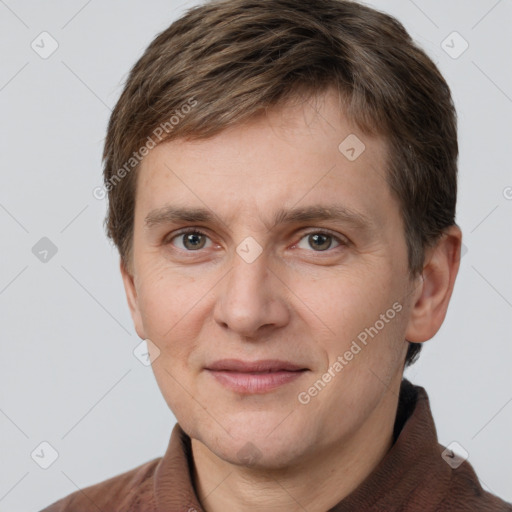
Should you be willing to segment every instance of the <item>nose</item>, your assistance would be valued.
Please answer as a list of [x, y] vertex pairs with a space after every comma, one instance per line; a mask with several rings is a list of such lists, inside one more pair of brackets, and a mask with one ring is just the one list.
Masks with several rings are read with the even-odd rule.
[[214, 312], [215, 321], [222, 327], [231, 331], [242, 337], [255, 338], [274, 329], [282, 327], [289, 321], [289, 308], [286, 302], [286, 287], [267, 265], [267, 260], [263, 252], [256, 260], [249, 263], [235, 254], [233, 266], [226, 277], [222, 282]]

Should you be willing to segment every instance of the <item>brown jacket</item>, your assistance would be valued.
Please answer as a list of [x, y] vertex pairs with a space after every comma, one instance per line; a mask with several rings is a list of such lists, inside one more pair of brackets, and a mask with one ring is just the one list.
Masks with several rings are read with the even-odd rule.
[[[332, 508], [332, 512], [512, 512], [512, 505], [483, 490], [471, 465], [466, 461], [456, 468], [451, 467], [456, 465], [450, 457], [442, 454], [445, 448], [439, 444], [427, 394], [423, 387], [415, 386], [404, 378], [401, 387], [399, 404], [395, 425], [393, 446], [376, 468], [352, 493]], [[46, 508], [41, 512], [83, 512], [87, 511], [120, 512], [203, 512], [193, 486], [190, 470], [192, 463], [189, 438], [176, 423], [165, 455], [117, 476], [75, 492]]]

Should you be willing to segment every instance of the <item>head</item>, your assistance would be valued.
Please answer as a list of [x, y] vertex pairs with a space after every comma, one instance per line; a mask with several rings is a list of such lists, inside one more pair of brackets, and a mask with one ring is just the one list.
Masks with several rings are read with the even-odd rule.
[[[456, 116], [448, 86], [431, 59], [414, 44], [398, 20], [353, 1], [319, 0], [313, 7], [294, 0], [233, 0], [211, 2], [190, 10], [154, 40], [132, 70], [110, 120], [104, 151], [104, 176], [109, 202], [106, 230], [120, 251], [122, 276], [137, 333], [160, 351], [152, 366], [162, 393], [185, 431], [228, 460], [249, 441], [257, 441], [266, 464], [278, 464], [340, 439], [340, 414], [346, 437], [357, 431], [419, 353], [422, 343], [434, 336], [444, 319], [460, 258], [460, 231], [455, 223], [457, 156]], [[245, 393], [226, 388], [210, 371], [215, 362], [225, 358], [252, 361], [266, 359], [287, 360], [305, 369], [294, 380], [267, 393]]]

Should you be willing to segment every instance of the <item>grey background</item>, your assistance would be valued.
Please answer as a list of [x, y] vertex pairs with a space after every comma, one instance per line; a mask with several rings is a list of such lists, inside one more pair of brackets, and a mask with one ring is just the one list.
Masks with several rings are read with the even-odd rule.
[[[102, 225], [106, 204], [92, 196], [92, 190], [101, 183], [101, 154], [108, 116], [120, 93], [124, 77], [153, 37], [195, 2], [124, 0], [80, 0], [47, 2], [0, 0], [0, 108], [2, 124], [0, 190], [0, 306], [2, 330], [0, 368], [0, 511], [36, 511], [67, 494], [130, 469], [164, 453], [175, 419], [161, 396], [150, 367], [143, 366], [131, 353], [140, 341], [133, 329], [119, 273], [117, 254], [104, 237]], [[438, 64], [451, 87], [459, 114], [460, 173], [457, 221], [462, 228], [466, 248], [446, 320], [434, 339], [426, 343], [420, 359], [405, 375], [429, 393], [440, 442], [446, 445], [456, 440], [465, 450], [485, 487], [512, 502], [512, 448], [510, 438], [512, 420], [511, 333], [512, 323], [512, 229], [512, 176], [510, 172], [512, 95], [511, 38], [512, 4], [510, 0], [439, 1], [381, 0], [368, 3], [395, 16]], [[48, 469], [42, 469], [30, 456], [43, 440], [49, 442], [60, 455]], [[49, 32], [60, 46], [45, 60], [30, 47], [43, 30]], [[469, 43], [469, 48], [456, 59], [448, 55], [440, 44], [455, 30]], [[48, 237], [58, 250], [42, 263], [31, 250], [42, 237]], [[456, 54], [462, 49], [460, 37], [447, 39]]]

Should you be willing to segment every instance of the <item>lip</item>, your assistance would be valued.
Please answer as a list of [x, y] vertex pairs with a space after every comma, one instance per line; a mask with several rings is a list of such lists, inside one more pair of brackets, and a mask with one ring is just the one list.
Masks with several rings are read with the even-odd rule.
[[213, 362], [205, 368], [209, 370], [220, 371], [229, 371], [243, 373], [255, 373], [285, 371], [292, 371], [305, 370], [308, 368], [287, 361], [272, 359], [252, 361], [253, 362], [236, 359], [224, 359]]
[[252, 362], [233, 359], [224, 359], [215, 362], [209, 365], [205, 368], [220, 384], [236, 392], [246, 394], [256, 394], [269, 392], [295, 380], [304, 374], [308, 369], [304, 367], [290, 362], [278, 360], [261, 360]]

